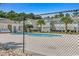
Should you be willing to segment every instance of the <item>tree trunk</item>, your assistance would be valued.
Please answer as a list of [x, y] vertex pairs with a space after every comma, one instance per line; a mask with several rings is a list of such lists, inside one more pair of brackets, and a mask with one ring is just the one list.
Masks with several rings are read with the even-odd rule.
[[42, 32], [42, 26], [40, 24], [39, 31], [40, 32]]
[[65, 24], [65, 33], [67, 33], [67, 24]]
[[28, 32], [30, 32], [30, 28], [28, 28]]
[[42, 24], [40, 28], [40, 29], [42, 33]]
[[41, 27], [39, 28], [40, 30], [41, 33]]
[[39, 32], [41, 32], [41, 27], [39, 27]]

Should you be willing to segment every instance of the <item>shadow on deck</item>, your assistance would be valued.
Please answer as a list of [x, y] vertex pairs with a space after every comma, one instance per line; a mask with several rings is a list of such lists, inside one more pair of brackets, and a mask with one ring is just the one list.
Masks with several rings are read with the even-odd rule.
[[0, 49], [5, 49], [6, 50], [11, 49], [15, 49], [22, 48], [23, 44], [21, 43], [12, 42], [8, 42], [6, 43], [0, 43]]

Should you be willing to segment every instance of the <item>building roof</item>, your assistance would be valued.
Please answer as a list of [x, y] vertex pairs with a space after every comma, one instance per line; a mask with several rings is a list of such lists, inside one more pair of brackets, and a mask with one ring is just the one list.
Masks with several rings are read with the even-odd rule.
[[4, 18], [0, 18], [0, 23], [19, 23], [16, 21], [12, 21], [9, 19]]
[[70, 12], [79, 11], [79, 9], [74, 9], [76, 10], [69, 10], [65, 11], [53, 12], [49, 13], [39, 14], [40, 15], [47, 15], [52, 14], [63, 13]]

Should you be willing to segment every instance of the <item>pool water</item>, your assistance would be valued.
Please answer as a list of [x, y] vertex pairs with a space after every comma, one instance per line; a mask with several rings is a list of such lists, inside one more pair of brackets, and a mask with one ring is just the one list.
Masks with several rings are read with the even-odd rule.
[[[58, 34], [51, 34], [47, 33], [49, 34], [45, 33], [27, 33], [27, 32], [23, 34], [35, 37], [62, 37], [62, 35]], [[22, 33], [11, 33], [15, 35], [15, 34], [20, 35], [22, 35]]]

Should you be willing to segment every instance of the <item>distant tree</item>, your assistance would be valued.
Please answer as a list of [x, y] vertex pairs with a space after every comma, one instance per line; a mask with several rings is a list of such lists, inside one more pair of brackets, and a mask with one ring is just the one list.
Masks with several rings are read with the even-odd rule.
[[0, 18], [6, 18], [6, 12], [0, 11]]
[[58, 15], [57, 13], [54, 17], [56, 18], [63, 17], [65, 15], [61, 12], [60, 11]]
[[36, 16], [32, 13], [28, 14], [26, 14], [26, 17], [30, 19], [34, 19], [35, 17]]
[[63, 17], [64, 15], [61, 11], [59, 14], [59, 17]]
[[43, 18], [45, 19], [49, 19], [53, 17], [48, 16], [46, 17]]
[[51, 16], [51, 18], [55, 18], [55, 16]]
[[50, 16], [45, 17], [48, 18], [50, 18]]
[[58, 18], [59, 18], [59, 14], [58, 16], [57, 14], [53, 17]]
[[18, 21], [20, 23], [22, 20], [22, 18], [18, 16], [14, 18], [13, 17], [13, 21]]
[[33, 19], [41, 19], [43, 18], [39, 15], [35, 15], [34, 17], [36, 18]]
[[73, 13], [73, 16], [79, 16], [79, 13], [76, 9]]
[[25, 13], [19, 13], [17, 19], [18, 17], [19, 21], [23, 21], [27, 20], [27, 17]]
[[70, 17], [70, 14], [68, 13], [66, 13], [65, 16]]
[[24, 13], [16, 13], [16, 12], [12, 10], [8, 12], [3, 12], [1, 9], [0, 13], [0, 17], [3, 18], [7, 18], [14, 21], [22, 21], [23, 19], [21, 18], [25, 18], [34, 19], [41, 19], [43, 18], [39, 15], [34, 15], [33, 13], [27, 14], [23, 12]]
[[9, 18], [11, 20], [15, 20], [15, 17], [17, 17], [17, 13], [15, 13], [12, 9], [11, 11], [7, 13], [7, 18]]

